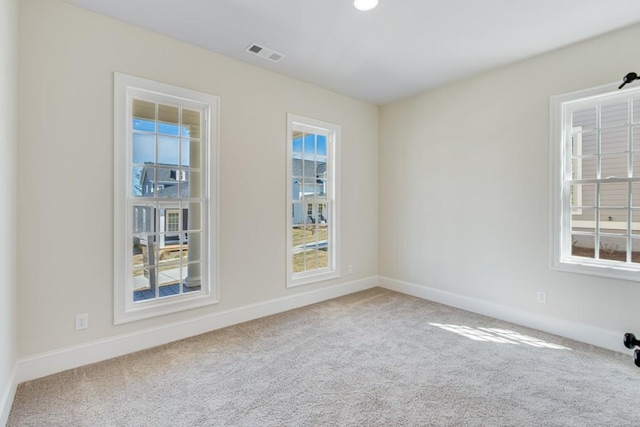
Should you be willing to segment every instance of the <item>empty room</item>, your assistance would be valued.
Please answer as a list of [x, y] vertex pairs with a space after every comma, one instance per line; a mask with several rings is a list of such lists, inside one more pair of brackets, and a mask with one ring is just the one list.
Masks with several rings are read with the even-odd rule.
[[0, 426], [640, 426], [640, 130], [640, 3], [636, 0], [542, 0], [537, 2], [436, 0], [0, 0], [0, 315]]

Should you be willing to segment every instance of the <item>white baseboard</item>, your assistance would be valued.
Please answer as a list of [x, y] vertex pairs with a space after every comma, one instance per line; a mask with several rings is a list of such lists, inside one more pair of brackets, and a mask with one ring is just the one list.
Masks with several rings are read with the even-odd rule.
[[253, 304], [169, 324], [56, 350], [19, 359], [17, 363], [16, 384], [60, 372], [168, 343], [229, 326], [331, 299], [374, 287], [378, 284], [377, 275], [367, 278], [328, 287]]
[[416, 284], [380, 276], [378, 282], [380, 287], [428, 300], [524, 326], [618, 352], [630, 354], [630, 350], [626, 349], [622, 343], [623, 333], [552, 317], [517, 309], [488, 301]]
[[630, 353], [622, 344], [622, 333], [529, 312], [475, 298], [386, 277], [374, 276], [367, 278], [236, 308], [182, 321], [69, 347], [18, 359], [11, 381], [3, 392], [0, 404], [0, 425], [6, 422], [18, 384], [27, 381], [164, 344], [240, 323], [379, 286], [387, 289], [499, 319], [619, 352]]
[[16, 374], [16, 370], [15, 366], [11, 373], [9, 380], [4, 390], [2, 390], [2, 394], [0, 400], [0, 426], [6, 425], [15, 395], [17, 387]]

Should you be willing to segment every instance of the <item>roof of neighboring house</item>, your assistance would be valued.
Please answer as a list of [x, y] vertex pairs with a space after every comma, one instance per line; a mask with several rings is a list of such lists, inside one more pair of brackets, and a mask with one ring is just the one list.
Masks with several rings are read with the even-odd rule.
[[[180, 197], [185, 198], [189, 197], [189, 182], [181, 182], [179, 186], [175, 184], [171, 185], [165, 185], [165, 187], [157, 192], [157, 197], [168, 197], [175, 198]], [[180, 195], [178, 195], [178, 187], [180, 190]]]
[[[163, 184], [165, 187], [157, 192], [157, 197], [189, 197], [189, 183], [187, 179], [188, 175], [185, 174], [184, 180], [179, 180], [180, 170], [178, 166], [174, 164], [159, 164], [147, 163], [141, 174], [140, 183], [143, 184], [146, 182], [155, 182], [158, 184]], [[156, 170], [155, 179], [153, 179], [153, 174], [148, 172], [155, 170]], [[178, 189], [180, 189], [180, 193], [178, 196]]]
[[[293, 177], [302, 177], [304, 172], [305, 181], [309, 178], [314, 180], [320, 177], [326, 173], [326, 161], [321, 161], [305, 160], [294, 158], [292, 160], [292, 173]], [[304, 170], [302, 169], [304, 164]]]

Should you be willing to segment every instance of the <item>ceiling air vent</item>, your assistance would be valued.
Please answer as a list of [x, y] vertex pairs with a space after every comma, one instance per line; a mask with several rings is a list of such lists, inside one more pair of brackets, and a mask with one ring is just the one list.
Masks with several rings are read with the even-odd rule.
[[246, 50], [246, 51], [254, 54], [264, 59], [269, 60], [273, 62], [277, 62], [281, 60], [284, 56], [284, 55], [273, 50], [269, 48], [255, 44], [251, 44]]

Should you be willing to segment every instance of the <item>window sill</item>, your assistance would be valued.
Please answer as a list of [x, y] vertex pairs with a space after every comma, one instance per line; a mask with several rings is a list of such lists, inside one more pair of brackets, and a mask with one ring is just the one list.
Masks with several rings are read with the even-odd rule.
[[553, 270], [565, 272], [603, 277], [612, 279], [616, 279], [640, 282], [640, 267], [625, 267], [618, 264], [614, 265], [608, 265], [604, 262], [597, 264], [577, 258], [571, 257], [552, 263], [551, 268]]
[[310, 273], [297, 275], [289, 279], [287, 283], [287, 288], [291, 288], [320, 282], [340, 278], [340, 271], [329, 271], [322, 273]]
[[219, 303], [217, 295], [211, 295], [198, 293], [194, 295], [186, 295], [171, 297], [161, 300], [153, 300], [134, 303], [128, 307], [124, 307], [116, 312], [114, 320], [115, 325], [156, 317], [200, 307]]

